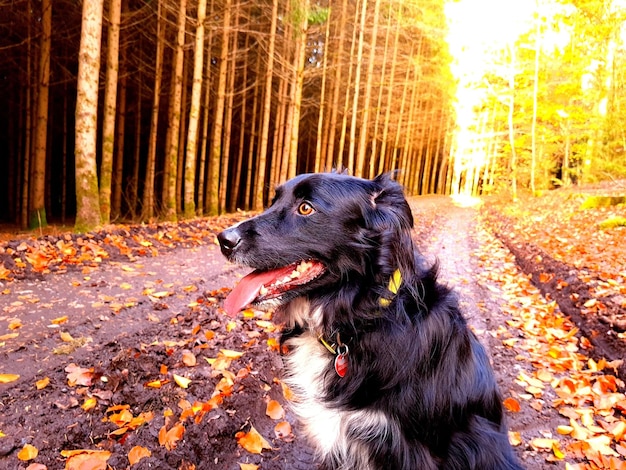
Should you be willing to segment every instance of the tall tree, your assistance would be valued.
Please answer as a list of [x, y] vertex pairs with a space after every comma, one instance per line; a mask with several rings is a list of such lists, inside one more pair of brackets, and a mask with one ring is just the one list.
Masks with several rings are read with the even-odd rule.
[[40, 41], [39, 72], [39, 77], [37, 89], [37, 99], [34, 154], [31, 187], [29, 224], [31, 228], [47, 226], [47, 222], [45, 206], [45, 191], [48, 121], [48, 111], [49, 91], [51, 48], [52, 22], [52, 0], [41, 0], [42, 14], [41, 20], [42, 30]]
[[192, 91], [188, 130], [185, 166], [184, 203], [184, 218], [190, 218], [195, 216], [196, 208], [195, 206], [196, 172], [198, 130], [198, 125], [200, 117], [200, 106], [202, 87], [202, 83], [204, 64], [204, 23], [206, 16], [206, 0], [199, 0], [197, 8], [197, 16], [193, 74], [192, 81]]
[[208, 198], [207, 202], [209, 215], [215, 215], [219, 213], [219, 184], [220, 166], [222, 166], [222, 171], [227, 171], [228, 162], [220, 162], [222, 153], [222, 144], [223, 126], [225, 102], [228, 58], [231, 0], [225, 0], [224, 9], [224, 20], [221, 41], [221, 47], [219, 59], [219, 69], [216, 105], [212, 133], [209, 163], [209, 177], [207, 182], [208, 188]]
[[172, 221], [177, 219], [177, 176], [179, 147], [180, 143], [179, 136], [181, 121], [181, 107], [183, 83], [184, 50], [185, 40], [187, 0], [180, 0], [178, 11], [177, 34], [173, 60], [172, 81], [173, 86], [170, 98], [170, 110], [168, 118], [168, 145], [166, 149], [164, 190], [165, 219]]
[[102, 156], [100, 170], [100, 184], [99, 195], [102, 223], [106, 224], [110, 223], [111, 207], [111, 185], [113, 165], [113, 156], [115, 140], [115, 130], [117, 99], [117, 92], [119, 65], [119, 46], [121, 6], [122, 0], [109, 0], [109, 24], [107, 40], [107, 54], [104, 99], [104, 112], [102, 136]]
[[153, 96], [148, 151], [142, 203], [142, 220], [151, 220], [154, 216], [154, 206], [155, 202], [154, 195], [157, 141], [158, 131], [160, 98], [162, 79], [163, 58], [165, 42], [165, 23], [162, 19], [162, 0], [157, 0], [156, 25], [157, 32], [156, 43], [155, 74], [153, 92]]
[[98, 94], [103, 10], [103, 0], [92, 0], [83, 2], [78, 71], [75, 136], [75, 166], [77, 211], [75, 225], [76, 231], [83, 232], [91, 230], [100, 224], [100, 216], [96, 161]]
[[278, 0], [272, 0], [272, 9], [270, 27], [268, 53], [268, 60], [265, 72], [265, 84], [262, 117], [261, 139], [258, 160], [259, 171], [254, 185], [253, 210], [260, 210], [263, 206], [264, 187], [269, 139], [269, 127], [271, 116], [272, 90], [272, 83], [274, 71], [274, 59], [276, 36], [278, 9]]
[[369, 121], [370, 107], [374, 75], [374, 67], [376, 52], [376, 41], [378, 33], [378, 29], [380, 6], [381, 0], [375, 0], [374, 14], [370, 45], [370, 52], [368, 60], [368, 67], [366, 77], [365, 93], [363, 107], [362, 119], [360, 129], [359, 139], [357, 151], [356, 167], [355, 176], [363, 177], [364, 172], [365, 158], [367, 147], [367, 139], [369, 135]]
[[308, 21], [310, 6], [309, 0], [298, 0], [295, 12], [296, 24], [294, 29], [296, 45], [294, 57], [294, 73], [290, 98], [290, 109], [292, 118], [291, 129], [291, 133], [286, 137], [289, 139], [288, 168], [288, 178], [293, 178], [296, 174], [301, 110], [302, 106], [302, 95], [306, 57], [306, 52]]

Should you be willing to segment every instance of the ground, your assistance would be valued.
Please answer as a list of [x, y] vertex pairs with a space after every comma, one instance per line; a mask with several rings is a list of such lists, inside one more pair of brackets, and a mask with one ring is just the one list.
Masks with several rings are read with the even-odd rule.
[[[0, 469], [95, 469], [99, 468], [124, 469], [316, 469], [313, 457], [288, 408], [288, 390], [282, 386], [276, 327], [265, 316], [251, 312], [231, 320], [220, 308], [225, 294], [247, 270], [225, 263], [215, 242], [215, 232], [248, 214], [223, 218], [198, 220], [177, 225], [114, 226], [85, 237], [58, 232], [37, 238], [4, 237], [0, 252]], [[621, 380], [615, 374], [624, 372], [617, 360], [624, 355], [623, 338], [615, 323], [619, 318], [626, 268], [612, 265], [611, 292], [596, 300], [602, 279], [593, 270], [557, 256], [538, 245], [518, 223], [522, 218], [495, 205], [479, 207], [460, 204], [444, 197], [423, 197], [410, 200], [416, 220], [415, 240], [428, 259], [441, 265], [441, 279], [456, 289], [469, 324], [490, 353], [503, 396], [514, 448], [526, 468], [623, 468], [622, 413], [626, 407]], [[599, 303], [605, 308], [597, 315], [588, 313]]]

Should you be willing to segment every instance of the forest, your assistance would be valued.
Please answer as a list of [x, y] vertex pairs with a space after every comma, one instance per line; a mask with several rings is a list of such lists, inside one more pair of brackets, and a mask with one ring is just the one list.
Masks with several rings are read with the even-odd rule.
[[[399, 0], [276, 1], [96, 0], [88, 2], [17, 0], [0, 2], [0, 222], [23, 228], [59, 223], [83, 231], [109, 222], [171, 220], [261, 208], [271, 199], [274, 186], [297, 173], [336, 170], [367, 177], [394, 170], [409, 194], [481, 194], [507, 190], [515, 199], [518, 189], [538, 192], [559, 186], [626, 176], [624, 29], [626, 6], [616, 0], [537, 0], [522, 14], [504, 11], [505, 18], [490, 17], [477, 1]], [[500, 40], [486, 39], [485, 31], [516, 30]], [[483, 44], [471, 40], [483, 36]]]

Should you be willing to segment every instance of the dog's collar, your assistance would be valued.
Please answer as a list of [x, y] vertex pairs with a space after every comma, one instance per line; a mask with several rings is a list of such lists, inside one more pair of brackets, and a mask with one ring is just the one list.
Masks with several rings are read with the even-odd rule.
[[[403, 282], [401, 273], [399, 269], [396, 269], [389, 279], [388, 290], [391, 294], [389, 297], [380, 297], [379, 304], [381, 307], [385, 307], [389, 306], [391, 302], [397, 294]], [[332, 339], [325, 337], [324, 333], [319, 334], [318, 339], [321, 344], [333, 355], [341, 354], [340, 348], [343, 346], [347, 347], [341, 341], [340, 335], [339, 331], [335, 330], [328, 336]]]
[[379, 300], [379, 305], [382, 307], [388, 307], [395, 296], [398, 292], [400, 288], [403, 281], [402, 279], [402, 275], [399, 269], [396, 269], [389, 279], [388, 290], [392, 295], [389, 297], [381, 297]]

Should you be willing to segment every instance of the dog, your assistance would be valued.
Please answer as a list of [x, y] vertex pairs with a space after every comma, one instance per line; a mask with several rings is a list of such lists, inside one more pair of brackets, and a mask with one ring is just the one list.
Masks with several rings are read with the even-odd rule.
[[217, 236], [226, 259], [255, 269], [240, 281], [223, 303], [226, 311], [233, 316], [250, 305], [261, 310], [274, 309], [275, 320], [284, 324], [281, 342], [285, 357], [285, 382], [295, 395], [293, 409], [325, 469], [360, 470], [392, 469], [403, 470], [522, 470], [513, 453], [504, 422], [502, 402], [486, 352], [467, 325], [453, 291], [437, 281], [437, 266], [428, 267], [411, 239], [413, 217], [401, 186], [387, 173], [370, 180], [337, 173], [299, 175], [278, 187], [270, 207], [259, 215], [228, 228]]

